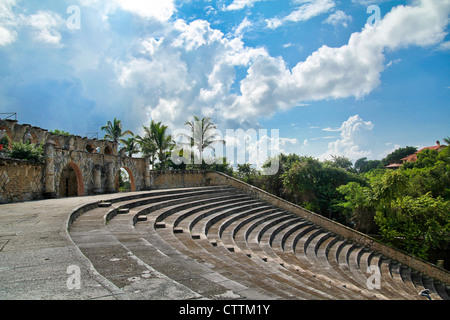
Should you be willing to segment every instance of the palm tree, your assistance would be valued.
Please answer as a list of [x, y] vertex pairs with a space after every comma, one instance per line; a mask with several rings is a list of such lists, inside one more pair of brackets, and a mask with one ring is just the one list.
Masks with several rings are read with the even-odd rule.
[[105, 131], [106, 133], [104, 137], [105, 139], [109, 139], [115, 142], [120, 142], [124, 143], [126, 140], [122, 139], [123, 136], [130, 134], [131, 135], [135, 135], [129, 130], [123, 131], [122, 127], [122, 123], [121, 120], [114, 118], [113, 122], [109, 121], [107, 123], [105, 126], [101, 127], [101, 130]]
[[126, 140], [123, 140], [122, 143], [124, 144], [125, 150], [128, 154], [129, 157], [132, 157], [133, 154], [139, 153], [138, 142], [136, 138], [135, 137], [131, 137]]
[[154, 158], [156, 154], [159, 161], [162, 169], [164, 169], [166, 156], [166, 152], [174, 145], [171, 135], [168, 135], [167, 132], [168, 127], [161, 124], [161, 122], [156, 123], [153, 119], [148, 127], [143, 126], [145, 133], [144, 137], [137, 136], [137, 140], [141, 147], [144, 154], [152, 157], [152, 164], [154, 164]]
[[448, 146], [450, 146], [450, 136], [446, 136], [448, 137], [443, 138], [444, 142], [447, 143]]
[[225, 141], [221, 139], [217, 139], [218, 135], [213, 132], [218, 127], [212, 123], [210, 117], [204, 117], [200, 119], [196, 116], [194, 116], [194, 121], [186, 121], [185, 125], [189, 126], [191, 131], [191, 136], [188, 136], [191, 142], [190, 147], [197, 148], [200, 154], [200, 159], [203, 164], [203, 153], [206, 149], [210, 148], [214, 151], [215, 149], [211, 146], [215, 143], [221, 143], [225, 144]]
[[140, 135], [136, 135], [135, 139], [140, 146], [142, 152], [146, 157], [150, 157], [150, 161], [153, 167], [155, 160], [155, 156], [157, 151], [157, 147], [152, 137], [152, 135], [150, 127], [147, 127], [143, 126], [143, 127], [145, 134], [142, 138]]

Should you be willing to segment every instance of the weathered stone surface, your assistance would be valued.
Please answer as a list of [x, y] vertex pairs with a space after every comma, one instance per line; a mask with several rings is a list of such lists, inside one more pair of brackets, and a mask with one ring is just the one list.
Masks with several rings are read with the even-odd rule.
[[0, 135], [6, 135], [14, 142], [31, 143], [44, 145], [44, 164], [34, 164], [24, 161], [18, 161], [5, 158], [6, 154], [2, 151], [2, 161], [0, 165], [0, 188], [1, 192], [0, 203], [6, 203], [49, 198], [56, 198], [70, 196], [83, 196], [118, 192], [119, 176], [121, 168], [125, 169], [130, 177], [131, 191], [147, 190], [150, 186], [149, 162], [145, 158], [130, 158], [117, 151], [118, 143], [105, 140], [89, 139], [85, 137], [56, 135], [40, 128], [29, 125], [19, 124], [15, 121], [9, 120], [0, 120]]
[[0, 160], [0, 203], [18, 202], [42, 199], [43, 197], [44, 166], [41, 164], [33, 164], [26, 161], [7, 159]]

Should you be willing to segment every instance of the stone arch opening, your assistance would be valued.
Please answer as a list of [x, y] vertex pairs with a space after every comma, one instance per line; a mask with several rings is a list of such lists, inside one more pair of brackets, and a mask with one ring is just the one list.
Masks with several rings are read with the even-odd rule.
[[23, 142], [23, 143], [36, 144], [38, 143], [38, 140], [36, 135], [32, 132], [28, 132], [24, 135]]
[[81, 171], [77, 165], [73, 162], [69, 162], [64, 168], [61, 174], [59, 188], [59, 195], [61, 198], [65, 197], [69, 197], [84, 196], [85, 194], [84, 183]]
[[107, 155], [112, 155], [113, 153], [112, 148], [110, 146], [106, 146], [104, 150], [104, 154]]
[[94, 145], [90, 144], [87, 144], [86, 147], [86, 151], [89, 153], [95, 153], [96, 149], [95, 149]]
[[125, 167], [121, 167], [117, 173], [115, 179], [115, 189], [119, 192], [125, 192], [136, 191], [135, 180], [134, 176], [132, 172], [129, 168]]

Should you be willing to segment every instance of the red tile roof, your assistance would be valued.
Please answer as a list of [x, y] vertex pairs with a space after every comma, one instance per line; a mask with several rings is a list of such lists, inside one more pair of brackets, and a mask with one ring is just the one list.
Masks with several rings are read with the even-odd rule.
[[447, 146], [445, 145], [441, 145], [438, 143], [437, 145], [428, 147], [425, 147], [417, 151], [413, 154], [409, 155], [408, 156], [401, 159], [403, 162], [412, 162], [417, 161], [417, 154], [427, 149], [432, 150], [437, 150], [438, 152], [445, 148]]

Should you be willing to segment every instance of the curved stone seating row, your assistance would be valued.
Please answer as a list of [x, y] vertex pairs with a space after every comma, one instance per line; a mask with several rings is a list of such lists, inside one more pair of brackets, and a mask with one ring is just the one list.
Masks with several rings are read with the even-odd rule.
[[[148, 270], [154, 270], [164, 275], [167, 282], [171, 282], [174, 287], [188, 288], [190, 293], [189, 299], [204, 298], [219, 299], [223, 298], [240, 299], [425, 299], [417, 294], [421, 289], [428, 288], [433, 299], [448, 299], [446, 287], [422, 276], [409, 269], [355, 244], [350, 243], [300, 217], [239, 192], [230, 187], [203, 187], [153, 191], [137, 198], [117, 197], [113, 207], [100, 207], [87, 212], [76, 219], [69, 230], [71, 237], [100, 273], [121, 288], [128, 288], [135, 279], [150, 278]], [[368, 272], [369, 266], [376, 266], [380, 274], [380, 289], [375, 289], [367, 287], [372, 273]]]

